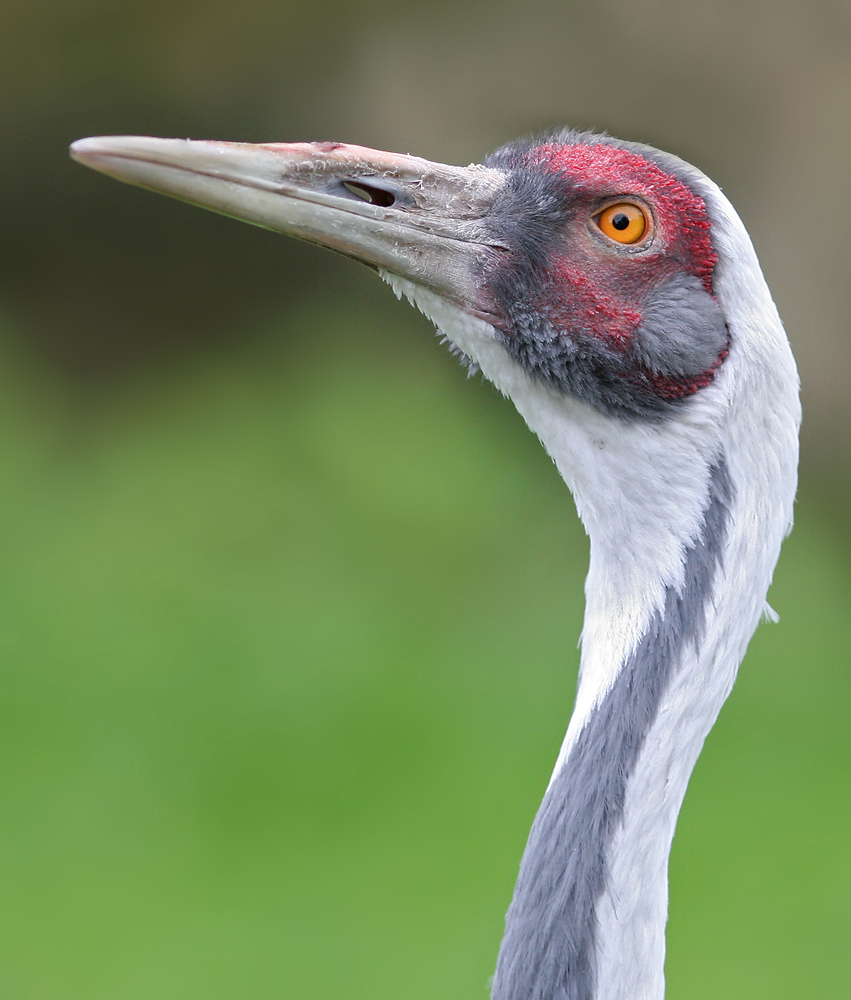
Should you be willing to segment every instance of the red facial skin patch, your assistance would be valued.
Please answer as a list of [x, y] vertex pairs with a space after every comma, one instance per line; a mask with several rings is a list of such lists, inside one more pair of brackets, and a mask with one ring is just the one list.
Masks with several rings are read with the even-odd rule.
[[[695, 275], [712, 295], [712, 276], [717, 257], [710, 240], [711, 225], [703, 200], [675, 177], [641, 155], [616, 146], [601, 143], [590, 145], [541, 144], [528, 152], [528, 162], [563, 176], [576, 206], [576, 215], [565, 235], [564, 246], [552, 256], [548, 279], [550, 316], [564, 329], [585, 329], [617, 349], [624, 350], [640, 324], [646, 299], [669, 278], [680, 273]], [[651, 208], [653, 233], [646, 248], [595, 246], [581, 230], [606, 203], [619, 198], [633, 199]], [[683, 383], [646, 371], [641, 373], [661, 398], [676, 399], [690, 395], [709, 384], [727, 354], [726, 348], [711, 369]], [[560, 294], [552, 296], [560, 285]]]
[[711, 243], [709, 234], [711, 227], [703, 200], [677, 179], [640, 155], [614, 146], [599, 144], [568, 146], [542, 145], [531, 151], [530, 156], [543, 161], [549, 169], [565, 173], [579, 193], [585, 192], [597, 198], [638, 196], [654, 207], [659, 235], [667, 246], [669, 255], [702, 281], [707, 291], [712, 294], [711, 276], [717, 257]]

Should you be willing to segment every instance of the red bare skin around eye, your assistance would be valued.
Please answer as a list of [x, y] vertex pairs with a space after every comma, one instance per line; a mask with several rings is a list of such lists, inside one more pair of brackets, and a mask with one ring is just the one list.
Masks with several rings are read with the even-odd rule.
[[542, 145], [530, 152], [532, 157], [543, 160], [550, 169], [565, 173], [577, 191], [595, 199], [631, 195], [641, 197], [655, 208], [661, 236], [666, 245], [667, 256], [675, 261], [680, 268], [700, 278], [708, 292], [712, 293], [711, 276], [717, 257], [712, 247], [709, 234], [711, 226], [703, 200], [677, 179], [638, 154], [613, 146], [599, 144], [570, 146]]
[[[548, 311], [566, 325], [589, 329], [614, 346], [624, 347], [640, 322], [644, 301], [665, 279], [682, 272], [699, 277], [708, 293], [712, 293], [711, 278], [717, 258], [709, 239], [710, 224], [703, 201], [684, 184], [638, 154], [607, 144], [563, 146], [548, 143], [531, 150], [528, 157], [565, 176], [580, 206], [572, 230], [565, 233], [565, 248], [552, 263], [551, 281], [568, 287], [558, 298], [559, 308], [551, 297]], [[610, 252], [589, 240], [583, 230], [588, 216], [609, 198], [632, 196], [653, 206], [656, 232], [653, 247], [643, 254]]]
[[[708, 293], [712, 295], [712, 276], [717, 257], [710, 240], [710, 223], [703, 200], [676, 178], [639, 154], [603, 143], [590, 145], [543, 144], [529, 151], [529, 159], [549, 170], [564, 175], [578, 209], [565, 234], [564, 246], [552, 261], [542, 283], [545, 289], [540, 305], [562, 330], [584, 329], [623, 351], [641, 322], [644, 302], [665, 280], [679, 273], [697, 276]], [[654, 241], [645, 252], [622, 253], [589, 237], [586, 221], [602, 207], [601, 201], [632, 197], [653, 207]], [[649, 371], [636, 372], [661, 398], [676, 399], [691, 395], [709, 384], [728, 353], [725, 348], [711, 369], [690, 379], [674, 380]]]

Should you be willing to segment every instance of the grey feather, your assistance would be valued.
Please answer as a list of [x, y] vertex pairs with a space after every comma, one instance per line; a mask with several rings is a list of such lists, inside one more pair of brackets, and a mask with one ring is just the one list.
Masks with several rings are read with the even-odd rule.
[[727, 327], [720, 306], [705, 289], [699, 278], [689, 274], [677, 274], [660, 286], [648, 299], [645, 305], [641, 323], [631, 346], [637, 361], [654, 374], [681, 379], [697, 376], [715, 366], [728, 341]]

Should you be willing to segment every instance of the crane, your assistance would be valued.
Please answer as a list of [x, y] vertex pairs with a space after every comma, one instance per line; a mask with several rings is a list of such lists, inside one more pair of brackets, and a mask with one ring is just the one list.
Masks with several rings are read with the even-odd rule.
[[696, 168], [652, 147], [567, 129], [507, 144], [480, 163], [459, 167], [337, 142], [255, 144], [114, 136], [84, 139], [71, 146], [75, 159], [111, 176], [324, 246], [364, 262], [432, 320], [462, 358], [509, 397], [551, 457], [570, 490], [591, 542], [581, 660], [574, 711], [521, 862], [492, 984], [492, 1000], [660, 1000], [663, 996], [668, 857], [687, 782], [758, 623], [782, 541], [792, 525], [800, 416], [797, 373], [789, 345], [747, 232], [720, 188]]

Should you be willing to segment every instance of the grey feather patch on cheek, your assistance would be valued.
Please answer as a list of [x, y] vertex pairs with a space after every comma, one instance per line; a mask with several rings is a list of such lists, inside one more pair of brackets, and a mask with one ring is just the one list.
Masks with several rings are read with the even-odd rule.
[[713, 368], [727, 345], [729, 335], [721, 309], [697, 277], [687, 274], [678, 274], [664, 283], [649, 297], [642, 311], [642, 320], [635, 334], [632, 347], [636, 360], [652, 373], [674, 378], [694, 377]]

